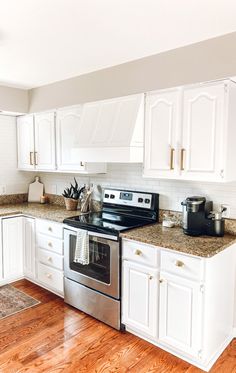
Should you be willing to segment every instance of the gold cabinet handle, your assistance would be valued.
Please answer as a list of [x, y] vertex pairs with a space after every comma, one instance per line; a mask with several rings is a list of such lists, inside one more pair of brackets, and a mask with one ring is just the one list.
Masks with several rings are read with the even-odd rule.
[[34, 152], [34, 164], [37, 165], [38, 165], [38, 157], [37, 156], [38, 152]]
[[34, 163], [32, 159], [33, 153], [35, 152], [30, 152], [30, 165], [34, 165]]
[[140, 256], [142, 255], [142, 251], [138, 249], [136, 250], [135, 250], [134, 254]]
[[170, 170], [174, 170], [174, 154], [175, 150], [176, 149], [172, 148], [170, 150]]
[[178, 259], [175, 263], [176, 266], [179, 267], [184, 267], [185, 264], [183, 264], [185, 263], [179, 260]]
[[183, 170], [184, 170], [184, 159], [185, 151], [186, 151], [183, 147], [181, 150], [181, 156], [180, 169]]

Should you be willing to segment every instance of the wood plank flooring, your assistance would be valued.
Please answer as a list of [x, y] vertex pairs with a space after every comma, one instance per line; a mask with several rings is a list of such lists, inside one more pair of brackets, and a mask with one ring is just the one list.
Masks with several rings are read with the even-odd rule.
[[[158, 348], [126, 332], [119, 332], [67, 305], [57, 296], [25, 280], [14, 282], [14, 286], [41, 301], [41, 304], [0, 321], [0, 373], [11, 373], [22, 372], [35, 373], [50, 372], [57, 373], [61, 372], [72, 373], [124, 373], [128, 372], [137, 373], [198, 373], [202, 371]], [[218, 360], [210, 372], [215, 373], [236, 373], [236, 340], [234, 339]]]

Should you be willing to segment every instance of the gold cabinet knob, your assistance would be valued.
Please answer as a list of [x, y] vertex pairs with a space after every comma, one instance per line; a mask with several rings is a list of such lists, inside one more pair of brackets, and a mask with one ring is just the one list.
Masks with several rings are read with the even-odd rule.
[[142, 251], [138, 249], [136, 250], [135, 250], [134, 254], [140, 256], [142, 255]]
[[52, 227], [48, 227], [48, 231], [52, 232]]
[[151, 275], [149, 275], [149, 280], [152, 280], [153, 278], [153, 276]]
[[48, 256], [50, 257], [47, 257], [47, 261], [51, 262], [52, 261], [52, 257]]
[[46, 277], [50, 279], [52, 278], [52, 275], [49, 273], [48, 274], [47, 272]]
[[159, 279], [159, 283], [163, 283], [165, 281], [163, 279]]
[[185, 264], [183, 264], [185, 263], [179, 260], [178, 259], [175, 263], [176, 266], [179, 267], [184, 267]]
[[52, 243], [50, 242], [48, 242], [48, 246], [51, 247], [52, 247]]

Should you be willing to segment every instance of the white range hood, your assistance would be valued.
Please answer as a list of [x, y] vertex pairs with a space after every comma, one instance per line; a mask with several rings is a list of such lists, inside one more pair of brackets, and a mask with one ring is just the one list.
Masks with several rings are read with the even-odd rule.
[[126, 163], [128, 162], [139, 163], [143, 162], [143, 141], [144, 119], [144, 94], [140, 94], [89, 103], [83, 104], [81, 119], [76, 135], [76, 147], [72, 149], [73, 156], [84, 162], [113, 162]]

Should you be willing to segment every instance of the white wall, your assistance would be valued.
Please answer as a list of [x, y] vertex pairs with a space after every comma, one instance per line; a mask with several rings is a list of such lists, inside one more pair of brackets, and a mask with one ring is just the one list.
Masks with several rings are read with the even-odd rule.
[[[181, 202], [185, 197], [193, 195], [203, 195], [213, 200], [216, 206], [221, 203], [226, 203], [230, 205], [230, 214], [232, 218], [236, 218], [236, 182], [224, 184], [216, 183], [207, 183], [163, 180], [149, 179], [144, 179], [142, 176], [142, 164], [108, 164], [108, 173], [103, 175], [93, 175], [89, 177], [85, 176], [75, 175], [77, 179], [81, 184], [90, 182], [96, 184], [109, 187], [119, 187], [129, 189], [151, 191], [160, 193], [160, 208], [181, 211]], [[51, 193], [61, 194], [63, 190], [72, 179], [74, 175], [69, 174], [58, 174], [40, 173], [41, 179], [45, 184], [46, 192]]]
[[32, 179], [32, 173], [28, 174], [23, 172], [17, 171], [17, 158], [16, 131], [16, 117], [0, 115], [0, 194], [6, 194], [23, 193], [27, 192], [28, 188], [28, 184]]

